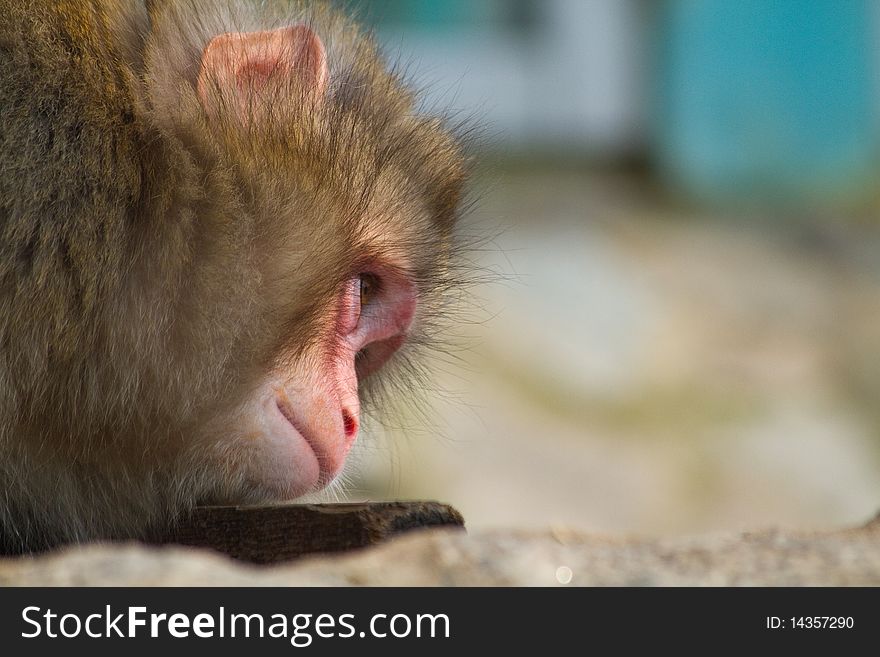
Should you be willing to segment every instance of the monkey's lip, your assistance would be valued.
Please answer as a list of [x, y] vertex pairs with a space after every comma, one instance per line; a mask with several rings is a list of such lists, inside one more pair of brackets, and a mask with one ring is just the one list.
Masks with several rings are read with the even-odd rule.
[[314, 491], [320, 489], [327, 485], [332, 479], [335, 473], [327, 472], [326, 465], [327, 460], [324, 452], [312, 437], [301, 428], [289, 406], [281, 398], [276, 398], [276, 407], [279, 413], [282, 417], [312, 453], [318, 462], [319, 470], [319, 475], [318, 479], [313, 486]]

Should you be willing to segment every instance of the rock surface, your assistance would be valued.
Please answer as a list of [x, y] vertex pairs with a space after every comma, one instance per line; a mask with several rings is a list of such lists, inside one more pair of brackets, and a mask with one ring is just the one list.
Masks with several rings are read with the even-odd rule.
[[229, 586], [388, 585], [457, 586], [480, 585], [568, 585], [701, 586], [755, 585], [788, 586], [880, 585], [880, 517], [862, 527], [832, 532], [812, 532], [773, 530], [682, 539], [650, 539], [605, 537], [566, 531], [494, 531], [469, 534], [453, 529], [435, 529], [413, 532], [379, 546], [340, 555], [305, 558], [288, 564], [263, 567], [242, 564], [205, 550], [132, 544], [82, 546], [40, 556], [0, 560], [0, 585]]

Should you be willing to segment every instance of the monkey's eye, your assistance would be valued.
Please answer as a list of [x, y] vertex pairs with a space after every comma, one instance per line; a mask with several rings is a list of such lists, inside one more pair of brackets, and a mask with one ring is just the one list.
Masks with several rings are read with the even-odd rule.
[[359, 289], [360, 303], [361, 307], [368, 305], [372, 299], [374, 299], [379, 290], [379, 283], [378, 279], [375, 275], [368, 273], [362, 273], [359, 277]]

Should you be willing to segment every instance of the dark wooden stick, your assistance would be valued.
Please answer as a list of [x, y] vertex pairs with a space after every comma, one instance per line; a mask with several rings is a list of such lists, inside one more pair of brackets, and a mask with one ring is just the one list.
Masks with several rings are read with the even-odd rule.
[[406, 531], [435, 526], [464, 526], [463, 517], [453, 508], [439, 502], [395, 502], [237, 507], [200, 507], [178, 524], [174, 530], [155, 542], [162, 544], [179, 544], [213, 549], [240, 560], [261, 564], [283, 561], [309, 554], [344, 551], [374, 545]]

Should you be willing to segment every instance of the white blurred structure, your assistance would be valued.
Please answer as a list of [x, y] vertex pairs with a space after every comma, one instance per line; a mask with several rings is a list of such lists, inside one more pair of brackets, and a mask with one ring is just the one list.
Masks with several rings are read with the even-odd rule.
[[643, 5], [637, 0], [521, 0], [519, 6], [525, 13], [516, 22], [497, 20], [514, 4], [483, 1], [465, 9], [483, 17], [489, 13], [489, 20], [462, 20], [444, 28], [412, 22], [396, 23], [392, 29], [381, 30], [389, 55], [397, 55], [417, 73], [418, 79], [429, 87], [428, 106], [477, 114], [504, 148], [534, 148], [612, 156], [629, 153], [641, 145], [646, 91]]

